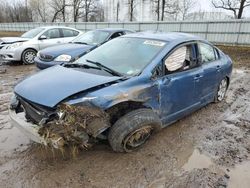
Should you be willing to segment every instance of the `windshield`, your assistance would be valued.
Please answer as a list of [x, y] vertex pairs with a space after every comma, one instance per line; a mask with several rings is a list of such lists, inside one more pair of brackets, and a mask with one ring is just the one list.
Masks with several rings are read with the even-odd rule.
[[110, 34], [109, 32], [101, 31], [90, 31], [88, 32], [83, 34], [76, 38], [71, 42], [76, 43], [83, 43], [92, 45], [96, 45], [104, 42]]
[[24, 33], [21, 37], [24, 38], [33, 38], [39, 34], [40, 32], [44, 30], [44, 28], [36, 28], [34, 29], [33, 29], [29, 31]]
[[92, 51], [78, 59], [75, 63], [88, 64], [88, 61], [98, 62], [107, 67], [111, 68], [115, 71], [125, 75], [135, 75], [141, 72], [146, 65], [150, 63], [155, 56], [164, 48], [166, 42], [156, 40], [137, 38], [131, 38], [123, 37], [121, 38], [117, 38], [108, 42]]

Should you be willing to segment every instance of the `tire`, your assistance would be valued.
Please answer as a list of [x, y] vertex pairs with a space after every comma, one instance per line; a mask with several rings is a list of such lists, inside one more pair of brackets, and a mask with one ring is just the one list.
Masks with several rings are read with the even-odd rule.
[[158, 130], [161, 129], [161, 121], [157, 115], [150, 109], [142, 108], [144, 109], [138, 109], [130, 112], [121, 117], [110, 129], [108, 137], [109, 142], [112, 148], [115, 152], [130, 152], [138, 148], [146, 142], [151, 135], [154, 130]]
[[228, 79], [225, 77], [220, 83], [217, 90], [215, 98], [215, 102], [219, 102], [223, 101], [223, 100], [225, 97], [228, 87]]
[[34, 58], [36, 57], [37, 51], [32, 49], [26, 49], [22, 54], [21, 59], [23, 63], [23, 64], [27, 65], [32, 64], [34, 64]]

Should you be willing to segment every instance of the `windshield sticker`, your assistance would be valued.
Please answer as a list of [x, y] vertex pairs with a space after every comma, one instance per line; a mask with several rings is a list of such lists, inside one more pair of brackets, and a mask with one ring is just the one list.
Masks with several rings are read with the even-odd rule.
[[165, 42], [150, 40], [146, 40], [143, 44], [156, 46], [160, 46], [161, 47], [165, 45], [166, 43]]

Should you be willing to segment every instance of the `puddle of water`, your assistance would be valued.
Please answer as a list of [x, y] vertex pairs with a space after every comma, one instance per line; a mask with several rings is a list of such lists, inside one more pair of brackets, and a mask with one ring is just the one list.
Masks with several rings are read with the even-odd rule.
[[189, 158], [186, 164], [184, 164], [182, 168], [187, 171], [191, 171], [193, 169], [198, 169], [207, 168], [211, 165], [213, 164], [210, 158], [205, 155], [200, 153], [199, 150], [195, 149], [191, 156]]
[[249, 188], [250, 186], [250, 161], [246, 162], [244, 162], [241, 164], [235, 166], [235, 168], [232, 168], [230, 172], [228, 173], [230, 176], [228, 187], [229, 188], [238, 188], [236, 187], [243, 188]]

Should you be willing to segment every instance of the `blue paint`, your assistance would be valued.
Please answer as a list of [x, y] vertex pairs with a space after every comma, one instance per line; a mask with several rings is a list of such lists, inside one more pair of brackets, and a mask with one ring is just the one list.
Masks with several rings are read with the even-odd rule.
[[[67, 68], [59, 66], [53, 67], [40, 72], [30, 77], [18, 84], [15, 88], [15, 93], [20, 96], [28, 100], [41, 105], [55, 108], [59, 103], [64, 102], [73, 105], [80, 105], [91, 104], [105, 110], [125, 102], [136, 102], [140, 103], [144, 106], [150, 108], [158, 114], [165, 126], [213, 101], [218, 87], [221, 80], [226, 77], [230, 79], [232, 71], [232, 62], [229, 57], [219, 50], [220, 59], [215, 61], [203, 64], [198, 63], [194, 68], [180, 72], [176, 72], [169, 74], [163, 70], [162, 75], [153, 76], [154, 71], [157, 66], [162, 66], [163, 61], [167, 58], [174, 48], [187, 42], [195, 43], [199, 42], [210, 43], [192, 35], [175, 33], [146, 33], [138, 33], [127, 35], [121, 37], [136, 37], [164, 41], [168, 43], [164, 48], [144, 69], [140, 75], [129, 78], [125, 78], [108, 75], [100, 75], [88, 73], [71, 68]], [[199, 54], [198, 48], [193, 46], [193, 56], [198, 58]]]

